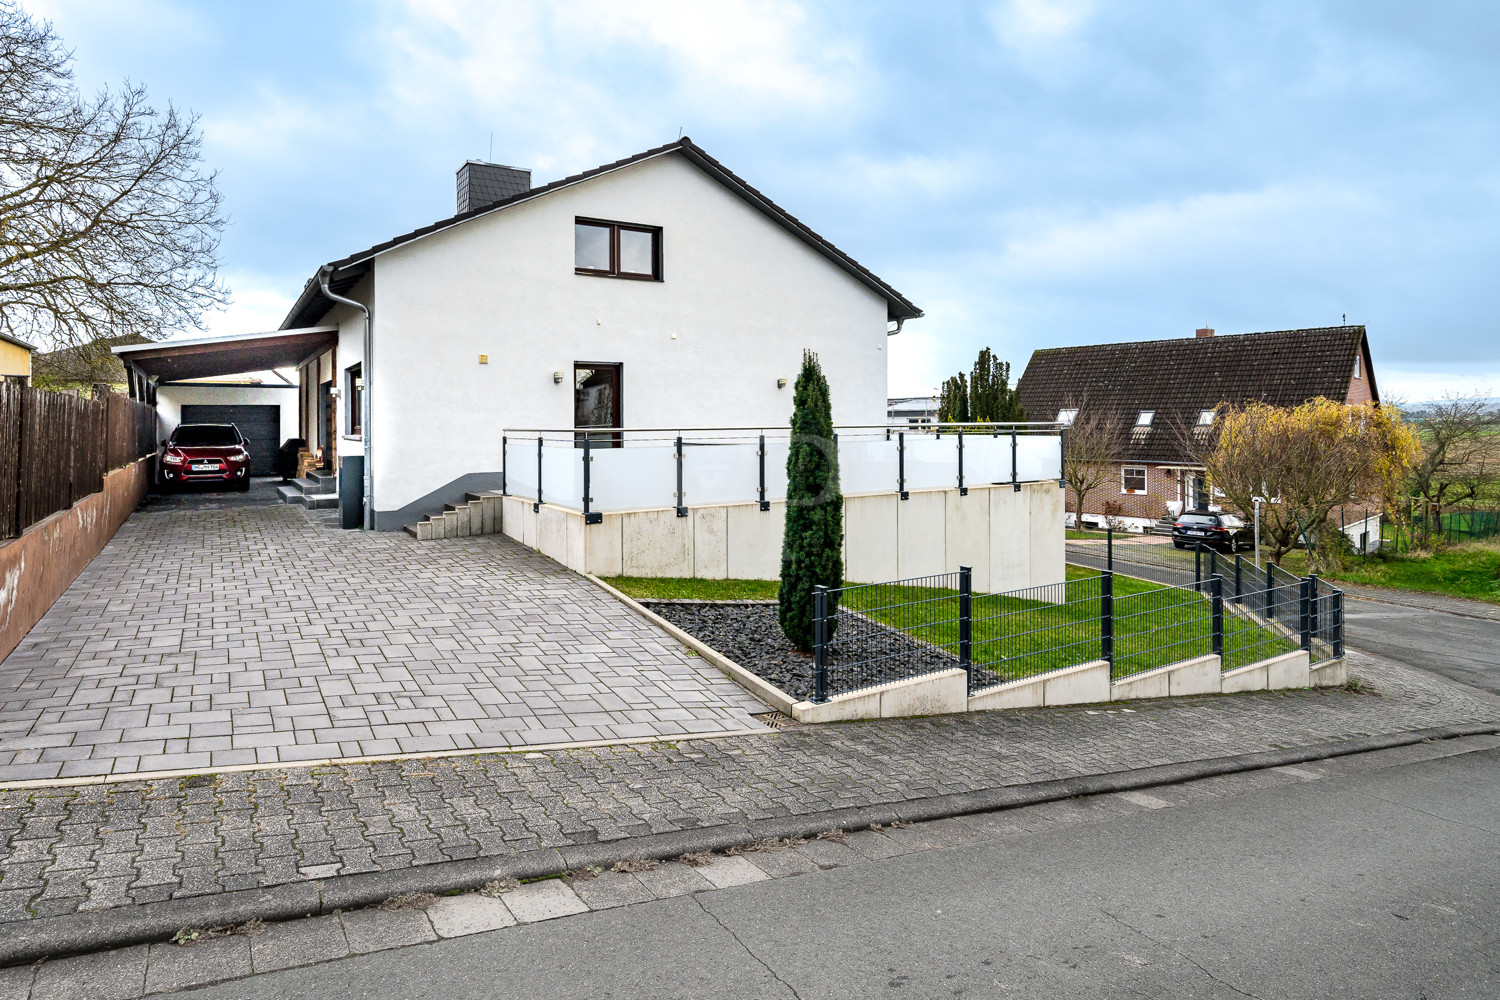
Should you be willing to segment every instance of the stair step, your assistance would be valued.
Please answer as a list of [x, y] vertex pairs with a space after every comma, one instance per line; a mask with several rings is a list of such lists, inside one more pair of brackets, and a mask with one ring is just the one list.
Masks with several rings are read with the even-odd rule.
[[283, 485], [277, 487], [276, 491], [282, 503], [302, 505], [303, 496], [302, 492], [291, 485]]
[[330, 480], [314, 480], [310, 477], [305, 479], [297, 479], [292, 481], [291, 486], [301, 493], [308, 495], [325, 495], [336, 496], [336, 484]]
[[332, 484], [336, 483], [337, 476], [337, 472], [312, 469], [307, 474], [307, 478], [316, 483], [327, 483]]
[[339, 504], [339, 497], [335, 494], [305, 494], [302, 498], [303, 505], [308, 509], [316, 510], [337, 508]]

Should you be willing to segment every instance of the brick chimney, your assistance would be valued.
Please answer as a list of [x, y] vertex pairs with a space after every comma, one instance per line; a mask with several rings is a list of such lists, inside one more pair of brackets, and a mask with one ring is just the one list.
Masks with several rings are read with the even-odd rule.
[[1198, 328], [1195, 332], [1196, 338], [1205, 338], [1214, 336], [1214, 328]]
[[525, 192], [531, 189], [530, 170], [482, 161], [470, 160], [457, 170], [457, 213], [461, 214], [487, 206]]

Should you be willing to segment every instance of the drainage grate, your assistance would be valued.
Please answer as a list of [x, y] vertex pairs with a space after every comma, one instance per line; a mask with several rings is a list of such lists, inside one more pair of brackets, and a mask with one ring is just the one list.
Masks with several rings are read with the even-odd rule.
[[751, 716], [770, 728], [778, 730], [787, 729], [803, 725], [781, 712], [773, 712], [755, 714]]

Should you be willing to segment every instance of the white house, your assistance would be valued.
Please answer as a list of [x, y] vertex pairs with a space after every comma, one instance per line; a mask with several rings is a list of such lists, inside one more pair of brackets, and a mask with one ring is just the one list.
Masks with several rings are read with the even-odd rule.
[[[335, 326], [337, 343], [301, 366], [303, 438], [337, 457], [341, 472], [371, 444], [375, 528], [396, 530], [463, 498], [468, 491], [500, 486], [502, 428], [567, 428], [589, 424], [634, 427], [785, 425], [792, 407], [792, 387], [804, 348], [818, 352], [831, 384], [836, 423], [873, 424], [885, 422], [887, 337], [922, 312], [893, 288], [756, 191], [686, 138], [623, 160], [533, 189], [528, 171], [472, 161], [459, 170], [457, 215], [331, 263], [308, 285], [283, 324], [283, 331]], [[364, 313], [325, 294], [348, 297], [372, 309], [373, 372], [364, 363]], [[366, 435], [359, 407], [368, 384], [372, 426]]]

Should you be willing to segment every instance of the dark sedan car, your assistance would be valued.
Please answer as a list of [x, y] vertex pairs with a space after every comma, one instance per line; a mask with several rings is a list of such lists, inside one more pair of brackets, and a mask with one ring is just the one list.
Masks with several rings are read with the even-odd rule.
[[246, 492], [250, 486], [250, 457], [244, 438], [234, 424], [182, 424], [175, 429], [169, 439], [163, 441], [159, 465], [162, 484], [170, 486], [201, 484], [223, 486]]
[[1243, 550], [1253, 550], [1255, 543], [1253, 529], [1237, 516], [1230, 513], [1206, 511], [1187, 511], [1175, 519], [1172, 532], [1173, 542], [1177, 548], [1188, 548], [1200, 544], [1207, 548], [1211, 548], [1230, 553]]

